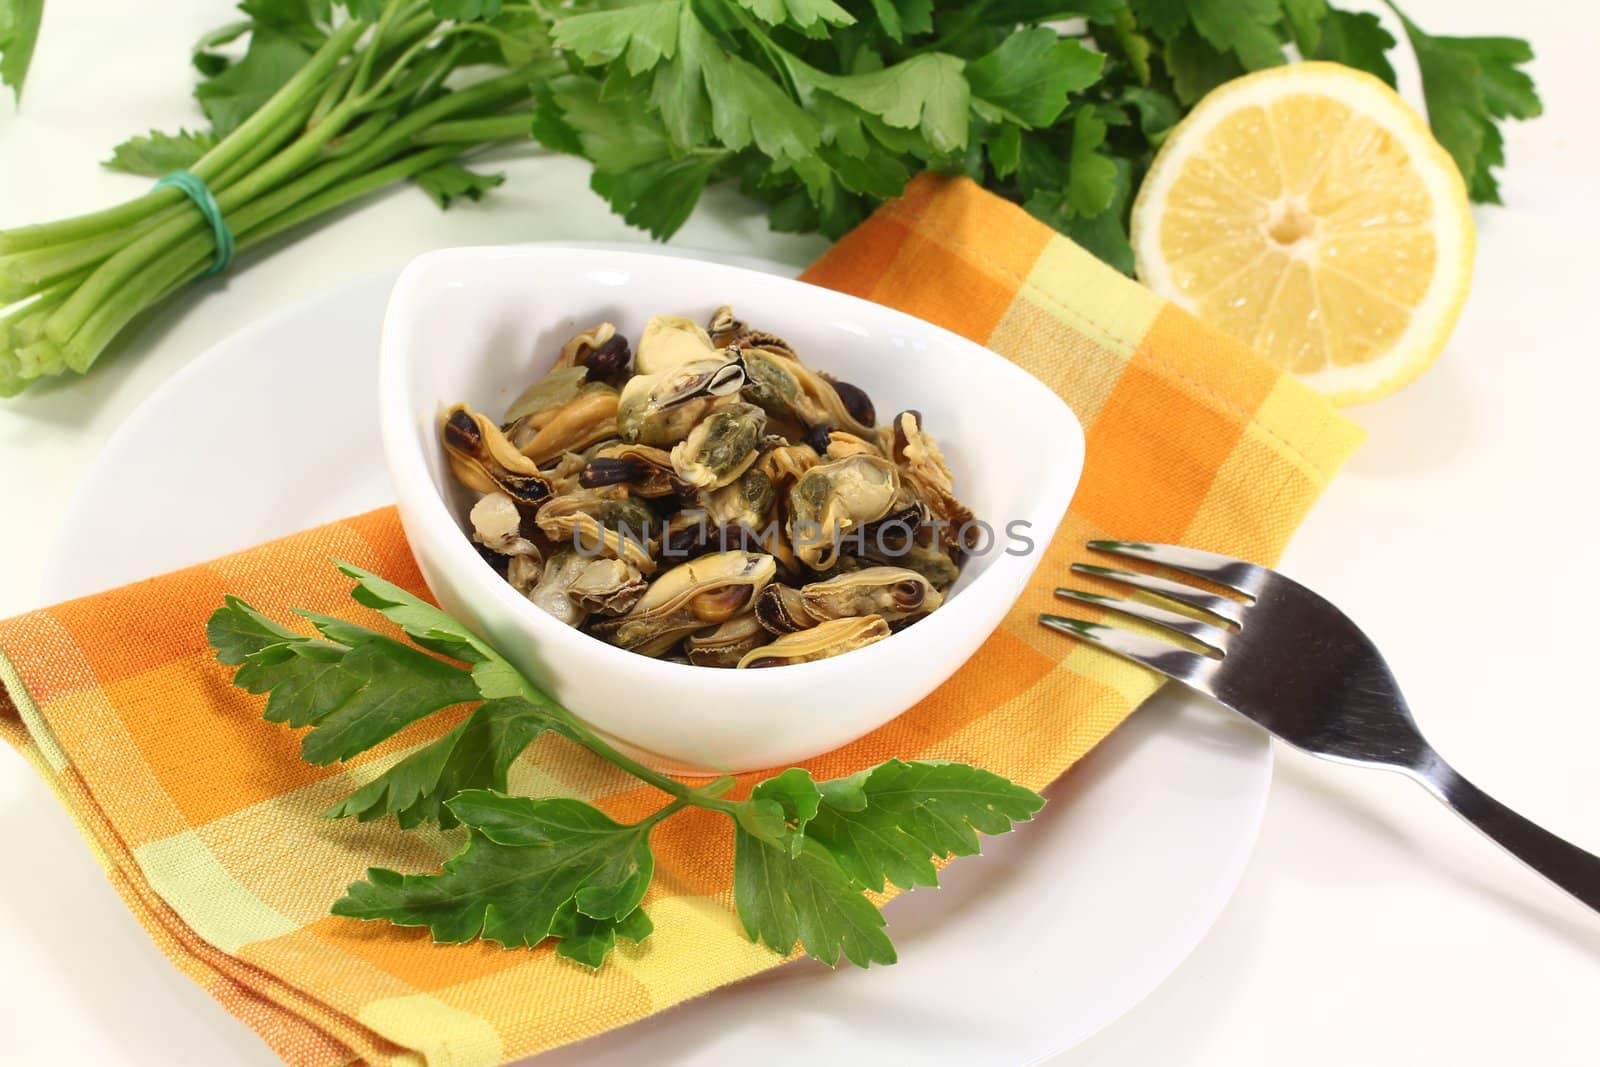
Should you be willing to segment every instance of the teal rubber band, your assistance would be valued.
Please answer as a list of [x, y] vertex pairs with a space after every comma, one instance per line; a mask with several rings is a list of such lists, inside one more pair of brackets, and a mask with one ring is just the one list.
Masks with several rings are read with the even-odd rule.
[[220, 274], [229, 266], [234, 256], [235, 246], [234, 236], [225, 221], [217, 201], [204, 181], [187, 170], [180, 169], [167, 174], [155, 183], [155, 187], [171, 186], [180, 189], [195, 203], [212, 229], [215, 245], [215, 255], [212, 265], [200, 276], [208, 277]]

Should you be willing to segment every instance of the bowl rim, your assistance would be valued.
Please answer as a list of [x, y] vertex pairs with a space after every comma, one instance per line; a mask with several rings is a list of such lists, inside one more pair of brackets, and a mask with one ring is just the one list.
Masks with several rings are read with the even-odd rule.
[[[1067, 404], [1045, 384], [1007, 358], [952, 331], [899, 310], [832, 289], [753, 268], [641, 249], [626, 251], [550, 243], [465, 246], [430, 251], [414, 258], [398, 276], [385, 309], [379, 352], [379, 415], [384, 453], [396, 496], [442, 551], [439, 566], [449, 568], [468, 596], [492, 598], [528, 624], [544, 644], [540, 657], [551, 663], [582, 658], [608, 670], [628, 671], [637, 683], [705, 687], [712, 698], [748, 696], [764, 687], [791, 681], [826, 685], [830, 679], [870, 672], [912, 651], [910, 642], [949, 645], [977, 627], [985, 630], [973, 650], [996, 629], [1032, 577], [1066, 513], [1084, 467], [1085, 436], [1080, 422]], [[417, 430], [409, 369], [416, 354], [406, 340], [406, 323], [414, 317], [433, 274], [443, 268], [488, 260], [530, 257], [573, 260], [572, 272], [591, 266], [668, 274], [678, 265], [742, 276], [828, 304], [855, 305], [873, 316], [886, 317], [908, 333], [929, 334], [983, 362], [1004, 380], [998, 387], [1022, 391], [1040, 408], [1056, 410], [1043, 431], [1055, 436], [1041, 441], [1059, 461], [1040, 468], [1039, 489], [1025, 515], [1036, 538], [1034, 550], [1021, 556], [1002, 553], [957, 596], [969, 596], [981, 586], [986, 591], [1010, 582], [1005, 605], [990, 625], [970, 612], [934, 611], [913, 626], [851, 653], [771, 670], [733, 670], [670, 662], [625, 650], [559, 622], [517, 592], [480, 557], [429, 473], [424, 444]]]

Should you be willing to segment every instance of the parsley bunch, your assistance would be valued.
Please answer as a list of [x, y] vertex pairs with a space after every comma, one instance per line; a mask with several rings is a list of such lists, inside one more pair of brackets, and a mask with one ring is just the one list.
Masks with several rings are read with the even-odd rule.
[[[193, 54], [207, 129], [138, 136], [116, 148], [107, 166], [153, 177], [186, 167], [209, 185], [243, 249], [399, 180], [414, 179], [441, 205], [482, 195], [501, 179], [467, 170], [459, 160], [488, 145], [529, 139], [593, 162], [592, 187], [627, 221], [665, 239], [682, 226], [708, 183], [729, 180], [766, 205], [774, 229], [842, 235], [922, 169], [968, 174], [1127, 272], [1133, 264], [1125, 226], [1131, 196], [1166, 133], [1203, 94], [1229, 78], [1299, 56], [1338, 61], [1394, 81], [1387, 53], [1396, 43], [1372, 14], [1344, 12], [1318, 0], [514, 0], [242, 0], [242, 18], [204, 37]], [[0, 233], [0, 396], [40, 378], [85, 370], [142, 311], [204, 273], [213, 260], [211, 227], [176, 188], [158, 188], [122, 205], [71, 219]], [[1521, 39], [1435, 37], [1402, 20], [1418, 59], [1435, 134], [1456, 160], [1475, 200], [1498, 200], [1494, 169], [1505, 161], [1499, 123], [1537, 115], [1541, 104], [1523, 67], [1533, 54]], [[0, 0], [0, 82], [19, 87], [35, 42], [43, 0]]]
[[[937, 885], [935, 859], [978, 853], [980, 834], [1002, 834], [1040, 809], [1043, 798], [994, 774], [962, 764], [890, 761], [847, 778], [818, 782], [804, 769], [792, 768], [756, 784], [744, 800], [727, 799], [731, 777], [696, 788], [647, 768], [613, 748], [539, 690], [488, 644], [445, 613], [371, 573], [340, 565], [357, 582], [352, 597], [402, 628], [411, 645], [337, 618], [301, 611], [321, 636], [311, 637], [283, 628], [234, 597], [212, 615], [206, 632], [220, 662], [237, 667], [234, 685], [267, 695], [266, 719], [308, 729], [301, 756], [319, 766], [350, 759], [429, 715], [457, 705], [477, 705], [455, 728], [409, 754], [325, 814], [367, 821], [392, 813], [404, 829], [428, 822], [466, 829], [465, 846], [435, 874], [406, 874], [374, 868], [331, 907], [335, 915], [429, 928], [438, 942], [465, 942], [481, 937], [513, 948], [555, 939], [558, 954], [597, 968], [618, 940], [642, 941], [653, 927], [641, 904], [653, 876], [650, 834], [658, 823], [689, 807], [726, 815], [735, 838], [734, 901], [746, 935], [785, 955], [796, 946], [831, 967], [842, 957], [861, 967], [896, 961], [880, 910], [863, 893]], [[534, 739], [548, 731], [570, 740], [661, 791], [663, 806], [635, 823], [621, 823], [579, 799], [507, 796], [507, 770]]]

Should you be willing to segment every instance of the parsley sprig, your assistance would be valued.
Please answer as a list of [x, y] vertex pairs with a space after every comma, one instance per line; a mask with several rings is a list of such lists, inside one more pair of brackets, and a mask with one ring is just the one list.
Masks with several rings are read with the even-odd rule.
[[[107, 166], [152, 177], [185, 167], [209, 184], [243, 251], [400, 180], [414, 180], [441, 206], [482, 197], [502, 180], [463, 165], [485, 147], [529, 140], [592, 162], [591, 186], [628, 222], [664, 239], [684, 224], [708, 184], [731, 181], [765, 206], [774, 229], [842, 235], [921, 170], [966, 173], [1125, 271], [1133, 270], [1126, 225], [1132, 195], [1166, 134], [1207, 91], [1234, 76], [1301, 56], [1342, 62], [1394, 83], [1388, 53], [1397, 43], [1373, 14], [1346, 12], [1319, 0], [566, 0], [244, 0], [240, 18], [203, 37], [192, 53], [205, 128], [149, 133], [116, 146]], [[177, 189], [160, 188], [106, 211], [0, 233], [0, 396], [45, 377], [84, 372], [147, 307], [183, 289], [213, 263], [211, 229]], [[1503, 121], [1536, 116], [1541, 104], [1524, 69], [1532, 50], [1517, 38], [1433, 36], [1403, 21], [1417, 56], [1435, 134], [1456, 160], [1475, 200], [1497, 201]], [[18, 88], [36, 39], [43, 0], [0, 0], [0, 82]]]
[[[842, 957], [861, 967], [896, 961], [883, 916], [864, 892], [937, 885], [936, 859], [978, 853], [979, 835], [1005, 833], [1040, 809], [1042, 797], [995, 774], [958, 763], [892, 760], [846, 778], [819, 782], [800, 767], [757, 782], [744, 799], [730, 799], [731, 777], [695, 787], [654, 770], [621, 753], [538, 689], [490, 645], [443, 611], [368, 571], [340, 565], [357, 582], [351, 596], [401, 628], [409, 643], [344, 620], [302, 611], [317, 635], [291, 631], [232, 596], [210, 618], [206, 632], [220, 662], [235, 667], [234, 685], [267, 697], [264, 715], [270, 721], [303, 728], [302, 757], [320, 766], [352, 758], [446, 707], [477, 704], [455, 728], [415, 750], [325, 813], [366, 822], [392, 813], [404, 829], [429, 822], [466, 829], [465, 845], [438, 873], [406, 874], [374, 867], [331, 907], [335, 915], [429, 928], [437, 942], [495, 941], [509, 948], [555, 940], [558, 954], [598, 968], [619, 939], [640, 942], [653, 930], [642, 904], [655, 867], [649, 839], [655, 825], [690, 807], [714, 811], [730, 819], [735, 845], [732, 896], [746, 934], [782, 955], [801, 948], [831, 967]], [[592, 804], [571, 798], [507, 796], [508, 769], [534, 739], [548, 730], [621, 768], [663, 794], [663, 805], [635, 823], [619, 823]]]

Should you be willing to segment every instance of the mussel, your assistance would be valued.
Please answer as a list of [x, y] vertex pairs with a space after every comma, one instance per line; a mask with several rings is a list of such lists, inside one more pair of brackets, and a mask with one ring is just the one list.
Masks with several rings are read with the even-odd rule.
[[685, 439], [671, 450], [672, 464], [682, 482], [700, 489], [718, 489], [731, 483], [745, 473], [758, 458], [758, 448], [766, 423], [766, 416], [762, 409], [752, 404], [736, 403], [713, 411], [693, 428]]
[[655, 315], [648, 320], [640, 336], [635, 363], [638, 375], [657, 375], [674, 370], [683, 364], [715, 357], [717, 350], [706, 330], [687, 318], [670, 315]]
[[765, 587], [757, 597], [754, 607], [754, 613], [759, 624], [774, 635], [790, 634], [814, 626], [819, 620], [810, 613], [800, 590], [780, 582], [773, 582]]
[[975, 518], [971, 510], [954, 495], [954, 479], [936, 442], [924, 432], [920, 413], [909, 409], [896, 416], [893, 427], [891, 457], [898, 466], [907, 488], [928, 505], [934, 516], [942, 521], [941, 542], [959, 549], [965, 547], [961, 540]]
[[702, 666], [735, 667], [744, 655], [771, 640], [771, 634], [760, 625], [752, 611], [745, 611], [729, 619], [713, 629], [690, 635], [684, 642], [686, 656], [690, 663]]
[[659, 543], [653, 538], [654, 514], [642, 502], [603, 490], [580, 490], [553, 499], [541, 507], [535, 517], [536, 525], [550, 540], [577, 550], [590, 558], [597, 556], [621, 560], [645, 574], [652, 574], [658, 568], [654, 557]]
[[895, 465], [878, 455], [856, 454], [809, 468], [789, 490], [789, 533], [797, 558], [816, 571], [833, 567], [841, 550], [843, 538], [859, 528], [883, 517], [893, 508], [900, 492], [899, 477]]
[[870, 615], [829, 620], [812, 627], [782, 636], [745, 654], [738, 662], [738, 668], [761, 668], [808, 662], [831, 657], [872, 644], [889, 636], [891, 631], [886, 621], [881, 616]]
[[497, 491], [483, 495], [469, 512], [469, 520], [473, 528], [473, 539], [501, 556], [536, 556], [540, 554], [538, 546], [522, 535], [522, 515], [515, 502], [505, 493]]
[[636, 376], [628, 381], [620, 394], [616, 429], [622, 440], [667, 448], [683, 440], [700, 420], [717, 408], [733, 402], [729, 398], [738, 394], [746, 380], [746, 368], [739, 360], [714, 357], [683, 363], [661, 374]]
[[520, 505], [538, 506], [552, 495], [550, 484], [537, 465], [515, 448], [496, 424], [463, 403], [446, 410], [442, 422], [441, 436], [448, 463], [455, 478], [468, 488], [480, 493], [501, 492]]
[[939, 590], [922, 574], [906, 568], [887, 566], [873, 566], [845, 572], [826, 580], [809, 583], [800, 589], [799, 594], [809, 616], [821, 620], [876, 614], [889, 623], [927, 614], [939, 607], [943, 599]]
[[595, 624], [592, 632], [615, 645], [648, 655], [662, 655], [689, 634], [716, 627], [746, 610], [773, 576], [776, 566], [771, 556], [737, 551], [707, 554], [667, 570], [654, 579], [644, 595], [625, 616]]

